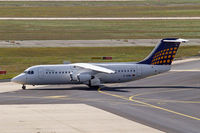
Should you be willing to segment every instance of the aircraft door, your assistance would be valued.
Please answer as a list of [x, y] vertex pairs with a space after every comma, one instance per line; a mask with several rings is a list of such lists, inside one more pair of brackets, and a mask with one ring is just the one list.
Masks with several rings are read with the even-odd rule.
[[44, 69], [41, 67], [42, 68], [38, 68], [38, 75], [39, 79], [42, 79], [44, 76]]
[[27, 72], [25, 75], [25, 82], [27, 82], [28, 81]]
[[137, 76], [139, 76], [139, 78], [142, 74], [141, 66], [139, 65], [137, 65]]

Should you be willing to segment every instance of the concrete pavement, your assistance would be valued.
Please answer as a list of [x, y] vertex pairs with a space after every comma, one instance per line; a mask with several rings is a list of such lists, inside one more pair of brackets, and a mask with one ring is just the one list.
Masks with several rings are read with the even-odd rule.
[[[0, 41], [0, 47], [109, 47], [126, 46], [156, 46], [160, 41], [160, 39], [109, 39], [105, 40], [27, 40], [5, 41]], [[183, 46], [196, 46], [200, 45], [200, 39], [187, 39], [190, 41], [187, 43], [180, 44]]]
[[124, 118], [97, 108], [83, 104], [39, 104], [35, 105], [34, 103], [30, 105], [0, 105], [1, 110], [0, 111], [0, 131], [3, 133], [123, 133], [134, 133], [132, 132], [139, 133], [162, 133], [161, 131], [152, 128]]

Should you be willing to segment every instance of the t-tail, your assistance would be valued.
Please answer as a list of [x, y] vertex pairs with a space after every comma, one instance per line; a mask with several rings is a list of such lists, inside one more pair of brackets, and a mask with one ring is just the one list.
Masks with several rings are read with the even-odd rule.
[[138, 63], [138, 64], [142, 64], [157, 65], [171, 65], [172, 62], [175, 57], [176, 54], [179, 47], [180, 43], [185, 42], [189, 41], [188, 40], [176, 38], [166, 38], [161, 40], [160, 44], [158, 44], [150, 54], [143, 60], [139, 62]]

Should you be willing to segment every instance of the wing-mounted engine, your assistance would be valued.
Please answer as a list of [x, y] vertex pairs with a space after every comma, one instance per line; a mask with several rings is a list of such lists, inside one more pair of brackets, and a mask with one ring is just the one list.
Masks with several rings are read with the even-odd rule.
[[91, 75], [91, 73], [85, 72], [81, 72], [83, 73], [78, 73], [74, 74], [76, 73], [71, 73], [70, 75], [70, 79], [71, 81], [75, 81], [86, 84], [87, 85], [91, 87], [95, 86], [99, 86], [101, 84], [100, 79], [96, 77]]
[[102, 66], [94, 65], [96, 64], [84, 63], [76, 63], [71, 65], [87, 70], [91, 71], [89, 72], [90, 73], [86, 72], [75, 74], [70, 74], [71, 81], [78, 81], [83, 83], [86, 84], [91, 87], [94, 86], [99, 86], [101, 83], [100, 79], [94, 75], [92, 74], [97, 73], [104, 73], [111, 74], [116, 72], [112, 70]]
[[92, 79], [92, 76], [90, 74], [86, 73], [81, 73], [77, 75], [77, 78], [79, 82], [84, 82], [88, 81]]
[[91, 74], [87, 72], [88, 73], [84, 72], [81, 72], [83, 73], [71, 73], [70, 76], [70, 80], [72, 81], [85, 82], [86, 82], [92, 79], [92, 78]]

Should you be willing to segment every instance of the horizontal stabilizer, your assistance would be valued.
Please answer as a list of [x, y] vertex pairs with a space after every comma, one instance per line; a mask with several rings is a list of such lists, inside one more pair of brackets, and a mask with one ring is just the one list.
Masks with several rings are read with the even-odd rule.
[[177, 40], [176, 38], [174, 39], [169, 40], [171, 39], [163, 39], [163, 42], [178, 42], [180, 43], [184, 42], [182, 43], [188, 42], [188, 40], [179, 38]]
[[113, 70], [98, 66], [87, 63], [76, 63], [72, 65], [83, 68], [92, 70], [100, 72], [107, 73], [112, 74], [110, 73], [115, 73], [115, 71], [113, 71]]

